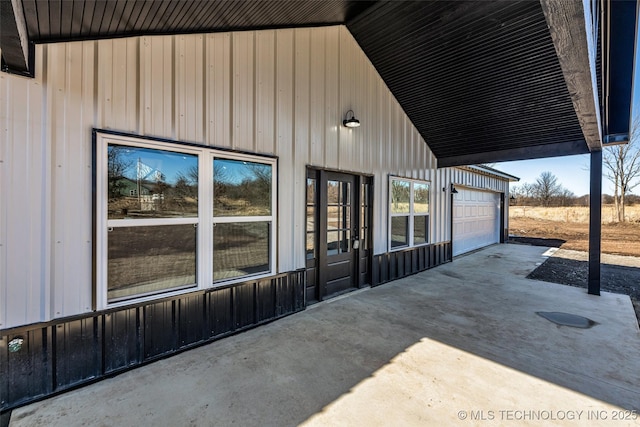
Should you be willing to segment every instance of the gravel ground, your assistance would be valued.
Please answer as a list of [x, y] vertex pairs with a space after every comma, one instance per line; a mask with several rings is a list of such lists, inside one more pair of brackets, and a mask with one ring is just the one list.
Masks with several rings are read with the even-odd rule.
[[[601, 275], [601, 290], [629, 295], [631, 299], [640, 325], [640, 258], [636, 257], [602, 254]], [[557, 249], [554, 254], [529, 275], [528, 278], [578, 287], [587, 288], [588, 278], [588, 252], [561, 249]], [[529, 238], [524, 241], [518, 238], [510, 238], [510, 243], [528, 244], [542, 246], [558, 247], [559, 245], [549, 244], [548, 239], [533, 239]]]

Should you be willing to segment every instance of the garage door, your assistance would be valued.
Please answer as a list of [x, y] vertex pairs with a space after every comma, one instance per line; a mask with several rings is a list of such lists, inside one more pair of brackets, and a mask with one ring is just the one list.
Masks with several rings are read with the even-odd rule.
[[453, 209], [453, 255], [459, 255], [500, 241], [500, 194], [457, 187], [458, 193], [454, 194]]

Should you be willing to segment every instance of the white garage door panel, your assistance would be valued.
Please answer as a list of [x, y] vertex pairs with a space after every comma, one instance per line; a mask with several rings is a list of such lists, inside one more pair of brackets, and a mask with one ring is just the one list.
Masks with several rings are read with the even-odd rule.
[[500, 194], [461, 188], [457, 188], [459, 192], [454, 197], [453, 240], [453, 255], [459, 255], [500, 241]]

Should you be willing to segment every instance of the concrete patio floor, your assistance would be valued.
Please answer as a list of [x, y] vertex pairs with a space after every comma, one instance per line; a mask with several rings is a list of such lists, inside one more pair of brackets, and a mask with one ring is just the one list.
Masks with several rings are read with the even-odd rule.
[[[640, 425], [640, 386], [640, 334], [629, 296], [605, 293], [600, 297], [587, 295], [584, 289], [524, 279], [544, 258], [545, 248], [517, 245], [495, 245], [420, 274], [322, 303], [279, 321], [174, 356], [97, 383], [13, 411], [10, 426], [196, 426], [459, 425]], [[556, 325], [535, 314], [539, 311], [560, 311], [584, 316], [598, 322], [593, 328], [580, 329]]]

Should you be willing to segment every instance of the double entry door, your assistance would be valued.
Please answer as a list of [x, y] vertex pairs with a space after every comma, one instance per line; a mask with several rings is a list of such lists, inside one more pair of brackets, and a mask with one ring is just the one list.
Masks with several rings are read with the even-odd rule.
[[306, 232], [307, 280], [307, 302], [311, 303], [344, 293], [370, 283], [369, 279], [371, 248], [370, 212], [371, 178], [343, 173], [308, 168], [307, 179], [307, 228]]

